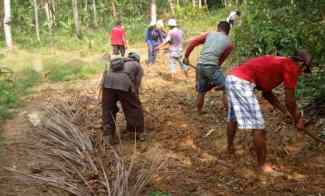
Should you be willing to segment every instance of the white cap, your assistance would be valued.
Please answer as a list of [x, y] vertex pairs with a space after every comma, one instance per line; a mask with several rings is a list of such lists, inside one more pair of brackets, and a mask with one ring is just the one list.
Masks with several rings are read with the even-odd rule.
[[176, 20], [174, 19], [169, 19], [168, 22], [168, 26], [174, 27], [177, 26]]

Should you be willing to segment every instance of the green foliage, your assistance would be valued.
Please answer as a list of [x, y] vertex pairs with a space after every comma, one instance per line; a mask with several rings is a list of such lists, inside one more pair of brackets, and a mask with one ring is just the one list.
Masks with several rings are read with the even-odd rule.
[[17, 79], [13, 81], [4, 80], [0, 80], [0, 121], [2, 121], [6, 118], [10, 117], [10, 110], [14, 108], [18, 105], [19, 105], [20, 97], [21, 97], [27, 93], [28, 93], [29, 88], [36, 84], [40, 81], [41, 77], [38, 73], [29, 68], [27, 68], [22, 71], [23, 72], [17, 73]]
[[162, 192], [153, 192], [148, 195], [150, 196], [171, 196], [171, 194], [170, 193]]
[[78, 62], [70, 62], [66, 63], [60, 62], [53, 62], [52, 64], [48, 64], [45, 68], [47, 75], [48, 80], [56, 82], [57, 81], [66, 81], [78, 79], [85, 79], [99, 72], [103, 69], [103, 65], [91, 65], [81, 61], [80, 62], [76, 61]]

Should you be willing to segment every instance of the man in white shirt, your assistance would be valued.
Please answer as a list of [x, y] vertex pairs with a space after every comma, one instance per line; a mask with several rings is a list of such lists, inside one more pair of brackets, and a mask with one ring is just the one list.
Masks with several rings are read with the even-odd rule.
[[231, 11], [228, 17], [227, 18], [227, 22], [230, 24], [231, 28], [235, 25], [236, 21], [238, 20], [241, 15], [240, 11], [236, 10], [237, 11]]

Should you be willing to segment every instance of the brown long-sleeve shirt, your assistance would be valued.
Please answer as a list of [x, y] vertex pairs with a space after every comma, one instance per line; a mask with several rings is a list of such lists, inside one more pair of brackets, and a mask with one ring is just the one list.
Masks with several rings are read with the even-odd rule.
[[139, 89], [143, 75], [143, 69], [139, 63], [135, 61], [129, 61], [124, 64], [124, 67], [122, 71], [116, 72], [108, 71], [108, 72], [105, 77], [104, 83], [104, 87], [107, 88], [119, 90], [128, 92], [132, 92], [138, 94]]

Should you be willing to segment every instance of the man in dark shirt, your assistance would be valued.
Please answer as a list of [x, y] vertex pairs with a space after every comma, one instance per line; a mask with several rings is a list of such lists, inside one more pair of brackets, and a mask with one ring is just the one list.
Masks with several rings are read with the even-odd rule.
[[140, 56], [135, 53], [129, 53], [128, 58], [116, 58], [111, 60], [111, 66], [104, 78], [102, 97], [103, 127], [104, 134], [103, 132], [105, 142], [108, 142], [115, 145], [118, 141], [116, 135], [116, 115], [119, 110], [117, 106], [117, 102], [120, 101], [126, 118], [127, 124], [127, 130], [136, 132], [138, 139], [140, 135], [144, 130], [144, 118], [142, 106], [139, 97], [139, 87], [140, 87], [143, 74], [143, 70], [140, 64]]

